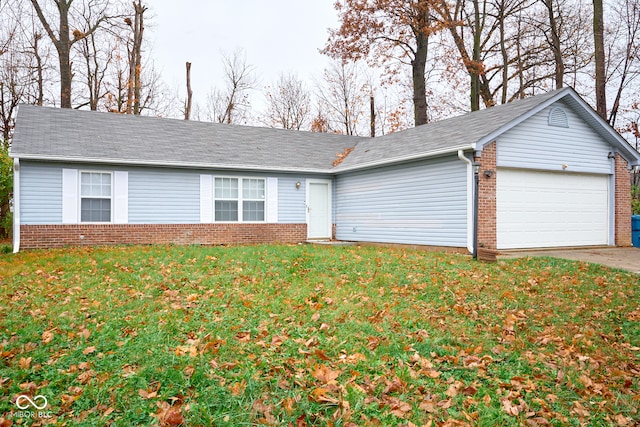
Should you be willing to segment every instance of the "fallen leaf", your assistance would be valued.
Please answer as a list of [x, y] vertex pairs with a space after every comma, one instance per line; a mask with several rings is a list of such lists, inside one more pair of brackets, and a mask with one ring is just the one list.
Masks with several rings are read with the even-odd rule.
[[191, 345], [187, 345], [185, 346], [177, 346], [175, 350], [175, 354], [178, 356], [183, 356], [196, 357], [198, 353], [197, 348], [196, 346]]
[[336, 379], [342, 372], [338, 370], [333, 370], [329, 367], [324, 365], [317, 365], [312, 373], [312, 376], [325, 384], [334, 383]]
[[313, 390], [311, 394], [311, 399], [317, 402], [322, 403], [338, 404], [339, 400], [334, 397], [330, 395], [330, 391], [326, 388], [320, 387]]
[[450, 397], [456, 397], [460, 390], [464, 385], [461, 381], [455, 381], [455, 382], [451, 384], [445, 394]]
[[44, 331], [41, 337], [41, 342], [44, 344], [50, 343], [52, 340], [54, 336], [54, 335], [53, 331]]
[[32, 361], [32, 357], [28, 357], [28, 358], [21, 357], [19, 360], [19, 365], [21, 369], [29, 369]]
[[159, 409], [155, 414], [158, 419], [160, 426], [165, 427], [173, 427], [182, 425], [184, 423], [184, 419], [181, 413], [181, 404], [177, 403], [172, 406], [167, 402], [158, 402], [157, 405]]
[[236, 335], [236, 339], [237, 339], [241, 342], [249, 342], [251, 339], [251, 332], [249, 331], [241, 331], [243, 332], [238, 332]]
[[96, 347], [95, 346], [91, 346], [89, 347], [88, 347], [83, 350], [83, 354], [86, 355], [93, 353], [96, 351]]
[[139, 389], [138, 391], [138, 395], [143, 399], [151, 399], [157, 397], [157, 391], [150, 392], [146, 390], [142, 389]]
[[578, 401], [574, 401], [572, 405], [572, 407], [571, 412], [574, 413], [580, 417], [589, 417], [590, 415], [589, 411], [579, 402]]

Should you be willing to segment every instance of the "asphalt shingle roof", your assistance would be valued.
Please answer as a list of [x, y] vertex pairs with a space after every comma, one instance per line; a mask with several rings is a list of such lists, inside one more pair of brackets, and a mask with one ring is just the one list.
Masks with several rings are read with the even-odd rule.
[[381, 158], [390, 161], [412, 157], [424, 157], [440, 152], [469, 148], [502, 127], [507, 125], [516, 119], [555, 95], [555, 91], [549, 93], [478, 111], [412, 128], [407, 130], [360, 142], [353, 151], [339, 166], [336, 170], [347, 169], [377, 163]]
[[357, 143], [363, 138], [345, 136], [254, 127], [136, 116], [20, 105], [11, 150], [12, 156], [17, 157], [95, 161], [130, 164], [152, 164], [174, 166], [243, 168], [290, 170], [326, 171], [341, 152]]
[[[278, 170], [334, 173], [387, 164], [452, 152], [462, 149], [476, 149], [545, 105], [565, 97], [573, 105], [583, 103], [572, 89], [566, 88], [529, 98], [375, 138], [369, 138], [264, 128], [102, 113], [22, 105], [19, 109], [11, 151], [13, 157], [70, 161], [87, 161], [203, 168]], [[608, 126], [599, 126], [600, 133], [611, 142], [629, 150], [630, 146]], [[583, 117], [597, 127], [598, 117], [582, 108]], [[638, 159], [638, 154], [634, 151], [633, 156]]]

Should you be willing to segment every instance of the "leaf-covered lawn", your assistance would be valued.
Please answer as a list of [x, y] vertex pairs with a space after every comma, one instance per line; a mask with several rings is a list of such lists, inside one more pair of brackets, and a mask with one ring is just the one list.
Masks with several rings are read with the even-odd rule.
[[[41, 251], [0, 255], [0, 425], [189, 425], [391, 426], [526, 425], [632, 425], [640, 421], [640, 276], [587, 264], [551, 259], [519, 259], [484, 265], [462, 255], [373, 247], [295, 246], [209, 247], [154, 246]], [[21, 395], [46, 397], [49, 405], [39, 413], [31, 407], [21, 412], [14, 402]]]

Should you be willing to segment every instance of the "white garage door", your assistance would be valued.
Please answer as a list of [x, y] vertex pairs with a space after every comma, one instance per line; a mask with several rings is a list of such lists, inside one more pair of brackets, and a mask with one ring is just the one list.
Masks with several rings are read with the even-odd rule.
[[609, 225], [609, 176], [602, 175], [576, 174], [502, 169], [497, 172], [497, 245], [499, 249], [597, 245], [608, 245]]

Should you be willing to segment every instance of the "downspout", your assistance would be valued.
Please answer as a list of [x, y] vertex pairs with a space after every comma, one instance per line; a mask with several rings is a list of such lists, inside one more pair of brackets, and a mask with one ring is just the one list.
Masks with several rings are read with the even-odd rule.
[[470, 204], [473, 212], [473, 220], [471, 227], [472, 233], [472, 241], [467, 243], [467, 249], [473, 254], [473, 258], [477, 260], [477, 245], [478, 223], [478, 177], [474, 170], [474, 163], [464, 155], [464, 150], [458, 150], [458, 158], [468, 164], [468, 177], [470, 178], [473, 173], [475, 175], [474, 184], [472, 188], [472, 194], [473, 198], [469, 198], [468, 208]]
[[20, 248], [20, 165], [19, 158], [15, 157], [14, 160], [14, 168], [13, 191], [13, 253], [18, 253]]

